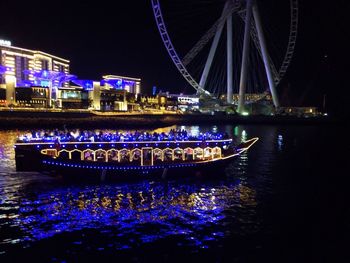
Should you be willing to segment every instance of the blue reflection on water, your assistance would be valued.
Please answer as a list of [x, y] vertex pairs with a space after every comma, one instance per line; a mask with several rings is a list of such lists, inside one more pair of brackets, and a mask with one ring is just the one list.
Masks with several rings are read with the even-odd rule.
[[[70, 232], [88, 229], [104, 229], [110, 227], [114, 228], [113, 232], [123, 236], [135, 233], [141, 242], [151, 242], [172, 235], [180, 235], [195, 245], [200, 246], [207, 242], [214, 241], [224, 236], [224, 232], [219, 228], [209, 231], [210, 228], [217, 226], [224, 222], [226, 217], [225, 210], [230, 210], [244, 206], [255, 206], [255, 192], [238, 181], [230, 185], [223, 185], [216, 187], [200, 185], [153, 182], [145, 182], [140, 184], [126, 185], [108, 185], [77, 187], [59, 190], [38, 195], [32, 198], [22, 199], [19, 205], [19, 213], [14, 224], [19, 227], [23, 233], [23, 241], [35, 241], [51, 237], [64, 232]], [[131, 245], [124, 242], [117, 245], [120, 250]], [[156, 232], [148, 231], [153, 227], [158, 230]], [[145, 226], [148, 230], [144, 231]]]

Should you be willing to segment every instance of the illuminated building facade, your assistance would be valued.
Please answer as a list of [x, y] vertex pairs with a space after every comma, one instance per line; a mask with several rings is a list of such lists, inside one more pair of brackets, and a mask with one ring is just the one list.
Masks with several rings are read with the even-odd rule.
[[102, 77], [104, 79], [101, 81], [101, 85], [104, 85], [106, 88], [120, 90], [124, 90], [129, 93], [135, 94], [137, 96], [140, 94], [141, 90], [141, 79], [137, 78], [133, 78], [121, 76], [113, 75], [106, 75]]
[[20, 99], [16, 99], [16, 94], [20, 93], [24, 90], [20, 90], [16, 93], [16, 87], [48, 87], [48, 106], [55, 106], [55, 102], [57, 99], [58, 87], [69, 87], [69, 80], [72, 76], [69, 75], [69, 60], [64, 59], [44, 52], [26, 49], [12, 46], [10, 41], [1, 40], [0, 43], [0, 88], [6, 90], [6, 105], [16, 105], [16, 101], [23, 101]]
[[177, 110], [179, 109], [183, 111], [191, 110], [195, 109], [199, 109], [199, 97], [195, 95], [174, 94], [164, 93], [160, 93], [155, 96], [144, 96], [140, 97], [140, 103], [145, 107], [149, 107], [157, 109]]
[[49, 88], [47, 87], [43, 87], [39, 86], [37, 87], [31, 86], [33, 87], [16, 87], [15, 90], [15, 104], [22, 107], [44, 108], [48, 107], [49, 103]]
[[[272, 97], [270, 93], [264, 92], [266, 93], [246, 93], [244, 97], [245, 97], [244, 100], [245, 101], [248, 103], [255, 102], [260, 100], [264, 100], [269, 101], [272, 103]], [[237, 93], [235, 94], [233, 94], [233, 99], [232, 97], [233, 104], [238, 105], [239, 98], [239, 94]], [[222, 100], [226, 100], [226, 95], [223, 95], [219, 98]]]
[[69, 88], [63, 87], [58, 90], [58, 97], [59, 107], [63, 109], [88, 109], [91, 105], [91, 101], [89, 98], [89, 91], [85, 90], [81, 87], [77, 86], [72, 86], [72, 84]]
[[298, 116], [300, 117], [304, 116], [315, 116], [320, 115], [320, 113], [316, 107], [280, 107], [277, 113], [281, 115]]
[[31, 107], [74, 109], [91, 109], [107, 111], [126, 111], [135, 108], [135, 102], [141, 91], [141, 79], [114, 75], [107, 75], [103, 76], [101, 81], [85, 80], [78, 79], [77, 76], [69, 74], [69, 65], [70, 61], [65, 59], [42, 52], [12, 46], [10, 41], [4, 40], [0, 40], [0, 106]]
[[140, 94], [141, 84], [141, 79], [140, 79], [110, 75], [104, 76], [102, 81], [84, 80], [80, 80], [76, 79], [71, 81], [79, 86], [84, 90], [88, 92], [89, 108], [100, 111], [126, 111], [135, 109], [138, 105], [135, 103], [137, 99]]

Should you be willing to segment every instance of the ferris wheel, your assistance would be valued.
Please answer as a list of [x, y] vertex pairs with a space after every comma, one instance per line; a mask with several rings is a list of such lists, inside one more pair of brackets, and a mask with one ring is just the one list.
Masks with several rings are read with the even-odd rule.
[[[276, 88], [285, 75], [292, 59], [296, 44], [298, 25], [298, 0], [283, 1], [265, 0], [199, 0], [183, 1], [179, 0], [173, 1], [151, 0], [155, 20], [163, 42], [173, 62], [186, 81], [196, 90], [197, 94], [213, 97], [225, 96], [227, 104], [232, 104], [234, 91], [239, 94], [238, 105], [238, 112], [244, 111], [246, 93], [266, 92], [270, 93], [275, 107], [280, 106]], [[194, 36], [201, 29], [205, 29], [199, 38], [193, 42]], [[175, 47], [177, 42], [183, 42], [177, 48], [187, 50], [180, 53]], [[284, 2], [283, 8], [277, 6], [279, 2]], [[207, 23], [206, 29], [203, 24]]]

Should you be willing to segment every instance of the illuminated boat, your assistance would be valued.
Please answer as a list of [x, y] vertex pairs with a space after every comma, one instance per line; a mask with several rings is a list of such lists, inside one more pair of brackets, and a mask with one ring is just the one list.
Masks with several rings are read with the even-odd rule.
[[253, 138], [235, 146], [231, 138], [226, 139], [220, 139], [202, 140], [196, 139], [176, 141], [178, 140], [146, 141], [105, 141], [93, 142], [89, 141], [77, 142], [39, 141], [29, 140], [24, 142], [19, 140], [15, 145], [15, 151], [16, 167], [17, 171], [53, 171], [72, 174], [79, 174], [84, 175], [92, 173], [101, 175], [122, 176], [149, 174], [160, 174], [164, 176], [169, 173], [181, 173], [181, 170], [192, 171], [196, 173], [202, 173], [214, 169], [225, 167], [234, 157], [239, 155], [250, 148], [259, 138]]

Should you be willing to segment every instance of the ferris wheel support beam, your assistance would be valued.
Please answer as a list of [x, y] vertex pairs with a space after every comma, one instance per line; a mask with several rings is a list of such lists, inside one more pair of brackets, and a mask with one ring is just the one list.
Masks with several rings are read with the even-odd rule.
[[278, 97], [277, 95], [275, 83], [271, 69], [271, 67], [269, 61], [269, 56], [264, 35], [261, 23], [260, 14], [259, 15], [258, 7], [256, 3], [254, 3], [252, 9], [255, 23], [258, 36], [259, 42], [261, 48], [261, 52], [267, 77], [269, 85], [270, 90], [275, 107], [279, 107], [280, 106]]
[[233, 43], [232, 14], [227, 18], [227, 96], [226, 100], [228, 104], [232, 104], [233, 100]]
[[242, 62], [240, 79], [239, 98], [238, 107], [238, 111], [239, 113], [243, 113], [244, 111], [245, 97], [247, 81], [247, 75], [248, 71], [247, 71], [249, 55], [250, 30], [252, 11], [252, 0], [247, 0], [246, 10], [245, 23], [244, 37], [243, 48]]
[[[208, 57], [199, 83], [199, 86], [205, 88], [205, 86], [209, 73], [219, 42], [221, 37], [224, 26], [224, 23], [221, 23], [218, 27], [216, 31], [215, 36], [212, 43]], [[220, 20], [224, 19], [226, 17], [227, 9], [229, 5], [229, 1], [226, 1], [223, 11], [222, 16], [221, 14]]]

